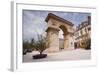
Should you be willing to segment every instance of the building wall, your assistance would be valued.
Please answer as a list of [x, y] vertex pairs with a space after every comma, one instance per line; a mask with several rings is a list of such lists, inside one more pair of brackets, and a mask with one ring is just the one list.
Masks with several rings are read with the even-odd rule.
[[77, 42], [77, 47], [81, 47], [79, 46], [83, 43], [82, 42], [88, 39], [91, 39], [91, 26], [90, 21], [91, 23], [90, 19], [87, 19], [87, 21], [82, 22], [77, 28], [74, 34], [74, 38], [76, 40], [74, 40], [76, 44]]
[[[58, 50], [59, 50], [59, 48], [69, 49], [73, 49], [77, 47], [78, 49], [80, 47], [80, 43], [81, 45], [83, 40], [86, 40], [92, 37], [90, 36], [91, 34], [91, 17], [89, 16], [90, 17], [86, 17], [88, 18], [87, 21], [82, 22], [78, 27], [77, 26], [75, 30], [74, 27], [62, 21], [54, 19], [55, 18], [49, 18], [48, 23], [48, 28], [46, 32], [47, 32], [48, 43], [50, 48], [49, 50], [55, 50], [53, 49]], [[60, 28], [63, 30], [64, 34], [63, 33], [64, 38], [63, 41], [64, 39], [63, 43], [61, 40], [59, 41], [58, 35]], [[75, 46], [76, 43], [77, 46]], [[51, 34], [52, 33], [54, 34]], [[56, 48], [58, 49], [55, 49]]]

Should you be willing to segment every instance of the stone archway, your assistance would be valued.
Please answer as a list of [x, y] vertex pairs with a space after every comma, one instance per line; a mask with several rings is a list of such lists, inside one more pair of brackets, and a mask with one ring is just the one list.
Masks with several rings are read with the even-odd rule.
[[59, 40], [58, 35], [61, 28], [64, 33], [63, 35], [64, 37], [64, 49], [73, 49], [74, 45], [72, 44], [73, 42], [73, 24], [70, 22], [66, 20], [55, 15], [51, 13], [49, 13], [45, 21], [47, 22], [48, 26], [47, 31], [46, 29], [47, 35], [47, 43], [48, 51], [51, 52], [59, 51]]

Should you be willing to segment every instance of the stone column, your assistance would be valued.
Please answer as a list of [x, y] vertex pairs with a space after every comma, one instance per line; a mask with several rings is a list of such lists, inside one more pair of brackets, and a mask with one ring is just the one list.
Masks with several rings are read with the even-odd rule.
[[46, 31], [47, 33], [47, 39], [48, 49], [47, 47], [48, 52], [54, 52], [59, 51], [59, 37], [58, 39], [59, 31], [60, 29], [53, 26], [52, 28], [50, 25]]
[[69, 49], [72, 50], [74, 49], [74, 39], [72, 34], [69, 34], [69, 41], [70, 39], [69, 44]]
[[68, 47], [68, 35], [67, 34], [63, 34], [64, 36], [64, 49], [67, 49]]
[[64, 34], [64, 49], [70, 50], [74, 49], [73, 41], [74, 43], [74, 41], [71, 35], [72, 34]]

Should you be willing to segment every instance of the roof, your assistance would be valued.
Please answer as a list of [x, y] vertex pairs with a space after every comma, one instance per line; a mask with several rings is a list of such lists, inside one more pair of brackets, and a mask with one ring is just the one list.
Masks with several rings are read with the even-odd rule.
[[69, 24], [71, 26], [75, 25], [69, 21], [66, 20], [60, 17], [55, 15], [56, 14], [49, 13], [45, 20], [47, 23], [50, 18], [51, 18], [61, 21], [61, 22]]
[[77, 26], [77, 30], [75, 31], [77, 31], [89, 25], [91, 25], [91, 16], [88, 16], [88, 19], [86, 21], [82, 22], [81, 23], [81, 24]]
[[89, 22], [87, 21], [82, 22], [79, 26], [78, 26], [76, 31], [83, 29], [83, 28], [88, 26], [92, 24], [87, 23]]

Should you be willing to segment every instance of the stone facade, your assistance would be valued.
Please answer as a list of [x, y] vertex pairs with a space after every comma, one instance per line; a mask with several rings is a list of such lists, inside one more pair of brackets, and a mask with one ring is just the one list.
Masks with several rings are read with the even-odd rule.
[[64, 39], [64, 44], [63, 45], [64, 49], [69, 50], [74, 49], [74, 47], [73, 40], [74, 42], [73, 35], [74, 29], [73, 28], [73, 24], [70, 22], [66, 20], [55, 15], [51, 13], [49, 13], [45, 21], [47, 22], [48, 26], [47, 31], [46, 29], [47, 35], [47, 43], [48, 51], [51, 52], [59, 51], [59, 38], [58, 37], [60, 29], [62, 29], [62, 30], [64, 34], [63, 33]]
[[[45, 20], [47, 23], [48, 27], [46, 31], [47, 33], [46, 37], [47, 39], [47, 51], [50, 52], [54, 52], [58, 51], [62, 49], [67, 50], [72, 50], [76, 48], [79, 48], [79, 46], [82, 42], [82, 40], [87, 40], [85, 39], [91, 38], [91, 17], [89, 16], [87, 17], [87, 21], [82, 22], [78, 27], [74, 26], [74, 24], [69, 21], [66, 20], [51, 13], [50, 12]], [[64, 39], [63, 39], [61, 40], [63, 41], [59, 40], [59, 33], [60, 29], [62, 30], [64, 34], [63, 35]]]
[[74, 31], [74, 36], [76, 47], [77, 48], [81, 47], [80, 46], [83, 42], [84, 41], [90, 39], [91, 39], [91, 17], [89, 15], [87, 18], [87, 21], [82, 22], [76, 29], [75, 33]]

